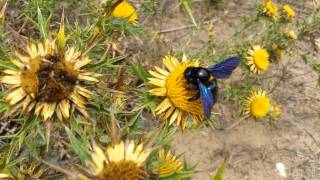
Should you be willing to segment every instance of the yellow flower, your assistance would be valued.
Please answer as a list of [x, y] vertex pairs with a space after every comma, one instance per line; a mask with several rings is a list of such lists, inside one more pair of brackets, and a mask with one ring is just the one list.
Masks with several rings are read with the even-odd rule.
[[295, 32], [292, 30], [287, 30], [285, 33], [286, 37], [290, 39], [297, 40], [297, 36]]
[[88, 162], [89, 171], [91, 175], [92, 175], [98, 180], [106, 180], [104, 179], [113, 180], [138, 180], [146, 178], [147, 173], [144, 167], [146, 159], [147, 159], [151, 151], [148, 149], [144, 149], [142, 144], [135, 146], [134, 141], [129, 141], [125, 143], [122, 141], [119, 143], [114, 145], [107, 148], [106, 152], [105, 152], [94, 144], [92, 150], [93, 150], [91, 155], [92, 161]]
[[285, 50], [277, 45], [275, 44], [273, 44], [272, 47], [273, 55], [274, 55], [276, 59], [280, 59], [284, 56], [285, 52]]
[[276, 17], [278, 14], [278, 8], [277, 6], [273, 4], [272, 0], [269, 0], [264, 3], [264, 7], [263, 12], [268, 16], [272, 17]]
[[173, 155], [172, 155], [170, 151], [166, 152], [165, 151], [164, 149], [160, 149], [158, 157], [159, 163], [160, 164], [154, 167], [153, 166], [153, 171], [155, 174], [159, 174], [160, 177], [165, 177], [167, 176], [183, 170], [183, 165], [182, 161]]
[[273, 119], [277, 119], [282, 113], [281, 106], [279, 105], [273, 105], [271, 108], [271, 116]]
[[251, 71], [255, 73], [259, 74], [266, 70], [269, 66], [270, 62], [269, 61], [269, 53], [264, 49], [259, 46], [253, 46], [253, 48], [248, 50], [247, 65], [249, 66]]
[[281, 58], [284, 56], [285, 52], [283, 49], [278, 48], [275, 50], [275, 54], [276, 58], [280, 59]]
[[245, 114], [256, 118], [261, 118], [266, 116], [270, 111], [271, 106], [270, 103], [270, 99], [266, 96], [266, 92], [262, 90], [255, 90], [257, 91], [252, 91], [250, 96], [246, 98], [245, 102], [244, 103], [244, 110]]
[[36, 116], [41, 116], [44, 121], [52, 117], [55, 113], [60, 120], [69, 118], [73, 107], [83, 114], [86, 118], [89, 116], [86, 110], [86, 99], [90, 99], [92, 93], [81, 85], [79, 81], [90, 81], [97, 82], [97, 74], [85, 71], [83, 67], [92, 61], [87, 57], [82, 57], [80, 52], [74, 48], [70, 48], [64, 53], [59, 52], [55, 41], [47, 39], [44, 43], [35, 44], [31, 43], [26, 47], [26, 53], [16, 52], [16, 58], [10, 61], [18, 68], [4, 70], [4, 76], [0, 77], [0, 83], [8, 84], [9, 88], [5, 99], [13, 108], [9, 115], [15, 112], [19, 109], [23, 109], [21, 113], [27, 113], [33, 111]]
[[138, 24], [138, 16], [136, 10], [131, 4], [126, 1], [128, 0], [124, 0], [118, 4], [113, 10], [112, 12], [112, 16], [116, 18], [127, 18], [129, 23], [134, 24], [134, 25]]
[[296, 15], [295, 11], [287, 4], [286, 3], [283, 7], [283, 11], [290, 20], [294, 18]]
[[196, 122], [200, 122], [203, 117], [203, 112], [200, 98], [194, 101], [189, 101], [188, 99], [195, 95], [198, 91], [188, 89], [188, 85], [184, 77], [184, 71], [189, 67], [195, 67], [199, 66], [198, 61], [186, 61], [180, 62], [174, 57], [170, 56], [166, 56], [163, 60], [163, 64], [167, 67], [168, 71], [155, 66], [155, 71], [148, 71], [153, 76], [149, 80], [149, 84], [157, 87], [148, 91], [154, 95], [164, 97], [164, 100], [160, 103], [156, 109], [156, 114], [161, 116], [165, 121], [168, 120], [170, 125], [176, 121], [177, 125], [183, 128], [185, 128], [189, 116], [191, 115]]

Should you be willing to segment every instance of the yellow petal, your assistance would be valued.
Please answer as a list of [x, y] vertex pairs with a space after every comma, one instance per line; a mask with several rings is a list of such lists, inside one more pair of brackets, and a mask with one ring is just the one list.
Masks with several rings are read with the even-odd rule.
[[59, 108], [62, 115], [64, 119], [68, 119], [69, 117], [70, 109], [70, 105], [69, 100], [62, 100], [58, 105]]
[[79, 107], [83, 109], [85, 109], [85, 104], [86, 104], [84, 99], [78, 94], [77, 93], [73, 93], [70, 97], [71, 97], [72, 102], [78, 106]]
[[96, 78], [92, 76], [94, 75], [91, 73], [81, 73], [78, 75], [78, 79], [81, 80], [83, 80], [95, 82], [99, 82], [100, 81]]
[[46, 104], [43, 109], [42, 112], [42, 116], [44, 120], [46, 120], [52, 117], [53, 113], [55, 112], [56, 104], [57, 103], [48, 103], [50, 104]]
[[10, 84], [12, 85], [19, 84], [21, 83], [21, 79], [20, 76], [13, 75], [11, 76], [4, 76], [0, 78], [0, 83]]
[[175, 122], [176, 121], [179, 113], [179, 110], [175, 110], [175, 112], [171, 115], [169, 123], [169, 125], [172, 125], [174, 121]]
[[149, 73], [153, 76], [160, 79], [165, 80], [166, 80], [166, 76], [163, 75], [157, 72], [153, 71], [150, 70]]
[[40, 115], [41, 111], [42, 111], [45, 104], [46, 103], [37, 103], [35, 109], [35, 115], [38, 116]]
[[25, 64], [28, 64], [30, 61], [30, 57], [28, 56], [23, 55], [17, 51], [16, 50], [15, 54], [18, 59]]
[[163, 87], [165, 86], [166, 82], [165, 80], [154, 78], [148, 78], [150, 84], [152, 84], [156, 86]]
[[102, 149], [100, 148], [95, 144], [93, 144], [93, 153], [91, 155], [92, 160], [95, 166], [95, 171], [98, 173], [102, 171], [100, 170], [103, 170], [104, 165], [106, 161], [106, 158]]
[[166, 88], [156, 88], [149, 90], [150, 93], [157, 96], [166, 96]]
[[23, 69], [24, 68], [24, 64], [20, 62], [17, 60], [14, 59], [10, 61], [20, 69]]
[[167, 77], [169, 74], [169, 72], [165, 70], [160, 68], [157, 66], [155, 66], [156, 71], [157, 71], [161, 74]]
[[81, 60], [76, 62], [74, 66], [74, 68], [78, 70], [79, 69], [84, 66], [88, 64], [92, 61], [89, 57], [85, 57], [85, 58]]
[[36, 45], [32, 43], [33, 44], [29, 44], [27, 47], [27, 51], [31, 59], [32, 57], [32, 59], [38, 56], [37, 49]]
[[175, 66], [172, 62], [171, 60], [171, 56], [166, 56], [165, 58], [164, 56], [163, 63], [170, 72], [173, 70], [174, 70]]
[[27, 96], [25, 95], [27, 95], [23, 89], [24, 88], [19, 88], [17, 89], [16, 89], [11, 92], [6, 96], [6, 100], [10, 102], [9, 103], [10, 105], [14, 105], [21, 100]]
[[92, 95], [91, 91], [87, 90], [87, 89], [77, 85], [76, 87], [75, 87], [77, 92], [81, 95], [89, 99], [93, 98], [92, 97]]
[[20, 75], [21, 72], [19, 71], [6, 69], [7, 70], [5, 70], [2, 72], [8, 75]]
[[165, 98], [158, 106], [155, 110], [157, 113], [158, 114], [160, 114], [165, 111], [170, 107], [172, 107], [172, 104], [168, 98]]

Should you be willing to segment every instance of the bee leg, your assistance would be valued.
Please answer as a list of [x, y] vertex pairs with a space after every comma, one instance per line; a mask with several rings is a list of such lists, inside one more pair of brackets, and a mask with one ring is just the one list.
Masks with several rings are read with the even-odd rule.
[[187, 100], [190, 101], [194, 101], [200, 98], [200, 93], [198, 90], [197, 94], [196, 94]]

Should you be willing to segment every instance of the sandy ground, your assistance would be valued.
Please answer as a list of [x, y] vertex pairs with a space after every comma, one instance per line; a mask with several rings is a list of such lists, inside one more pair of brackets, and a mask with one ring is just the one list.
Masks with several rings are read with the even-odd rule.
[[[275, 124], [270, 124], [266, 120], [256, 121], [249, 119], [241, 122], [230, 131], [218, 130], [229, 126], [241, 119], [238, 115], [238, 105], [230, 102], [216, 104], [213, 110], [222, 114], [216, 118], [219, 129], [207, 128], [202, 128], [183, 132], [178, 135], [173, 144], [177, 153], [184, 153], [187, 160], [192, 164], [197, 164], [194, 180], [209, 180], [212, 173], [216, 170], [226, 154], [231, 156], [225, 174], [226, 178], [232, 180], [247, 179], [254, 180], [289, 179], [298, 180], [302, 179], [311, 180], [316, 180], [320, 178], [320, 125], [319, 121], [320, 93], [317, 84], [318, 76], [295, 52], [308, 52], [311, 48], [309, 42], [302, 42], [297, 45], [297, 50], [290, 56], [286, 55], [277, 66], [273, 65], [257, 82], [264, 88], [269, 90], [276, 86], [271, 96], [278, 103], [282, 105], [283, 109], [282, 117]], [[218, 20], [214, 23], [218, 42], [229, 39], [228, 29], [237, 26], [237, 15], [246, 15], [255, 11], [252, 1], [240, 1], [230, 1], [224, 10], [215, 10], [205, 4], [194, 6], [195, 16], [199, 17], [199, 14], [213, 13]], [[208, 40], [207, 32], [203, 30], [195, 31], [187, 30], [162, 34], [163, 44], [154, 46], [146, 45], [146, 51], [156, 52], [149, 58], [158, 59], [156, 63], [160, 64], [160, 58], [162, 53], [170, 49], [184, 51], [200, 49]], [[189, 18], [178, 8], [165, 4], [161, 29], [169, 29], [175, 27], [180, 27], [190, 23]], [[282, 178], [276, 168], [276, 163], [283, 163], [288, 177]], [[287, 66], [286, 79], [278, 84], [279, 78], [267, 78], [281, 75], [282, 66]], [[236, 74], [226, 83], [241, 83], [241, 71], [237, 70]], [[318, 52], [311, 52], [314, 63], [320, 63]], [[305, 1], [296, 6], [300, 7]], [[160, 27], [155, 25], [155, 29]]]

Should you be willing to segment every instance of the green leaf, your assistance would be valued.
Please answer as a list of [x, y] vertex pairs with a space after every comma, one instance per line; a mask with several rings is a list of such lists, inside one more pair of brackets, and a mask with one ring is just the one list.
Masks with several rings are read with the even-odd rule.
[[225, 169], [227, 161], [225, 159], [221, 164], [215, 175], [211, 177], [211, 180], [224, 180], [223, 174], [224, 174]]
[[137, 64], [139, 65], [132, 65], [132, 68], [133, 70], [139, 77], [141, 79], [146, 83], [148, 82], [148, 77], [150, 77], [149, 73], [146, 72], [141, 64]]
[[38, 22], [37, 25], [41, 35], [41, 37], [43, 40], [47, 38], [49, 26], [49, 23], [50, 17], [46, 20], [43, 16], [39, 7], [37, 9]]
[[81, 142], [81, 141], [77, 139], [71, 130], [67, 127], [65, 127], [65, 129], [70, 141], [70, 143], [69, 147], [78, 155], [79, 155], [80, 158], [83, 163], [85, 162], [85, 160], [89, 159], [89, 153], [88, 155], [87, 150]]

